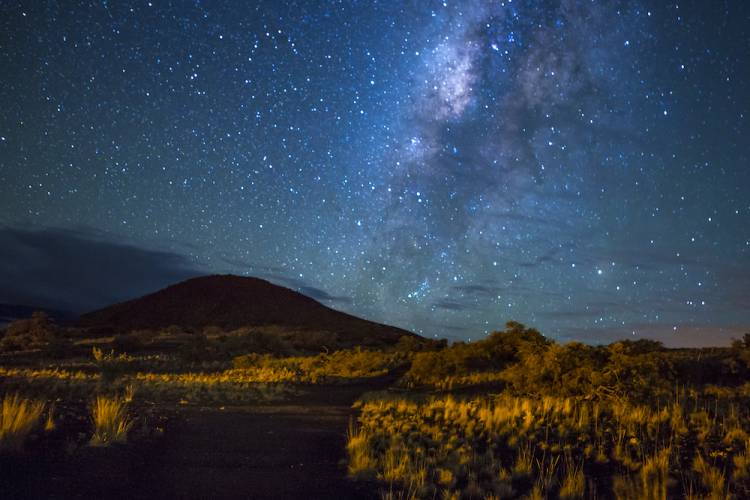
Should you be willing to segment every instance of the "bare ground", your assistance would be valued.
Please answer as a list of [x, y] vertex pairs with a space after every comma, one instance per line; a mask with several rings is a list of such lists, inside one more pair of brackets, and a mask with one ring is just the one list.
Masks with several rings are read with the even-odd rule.
[[351, 405], [360, 394], [374, 387], [370, 386], [315, 387], [287, 404], [270, 406], [197, 407], [185, 406], [172, 409], [175, 415], [163, 438], [156, 443], [99, 449], [86, 447], [71, 455], [61, 453], [30, 456], [0, 465], [4, 469], [0, 477], [0, 496], [4, 498], [172, 498], [227, 499], [231, 498], [278, 499], [364, 499], [377, 497], [376, 486], [352, 481], [346, 477], [345, 454], [346, 429], [353, 412]]

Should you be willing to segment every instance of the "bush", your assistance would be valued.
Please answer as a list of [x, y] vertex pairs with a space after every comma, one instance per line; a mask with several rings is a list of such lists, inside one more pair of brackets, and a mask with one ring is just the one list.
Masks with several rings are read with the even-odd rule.
[[431, 340], [409, 335], [405, 335], [400, 337], [395, 346], [394, 345], [394, 350], [398, 352], [409, 353], [425, 351], [431, 351], [443, 349], [447, 346], [447, 342], [445, 339], [437, 340]]
[[442, 350], [422, 352], [415, 355], [410, 368], [403, 378], [408, 386], [427, 386], [446, 388], [461, 384], [461, 379], [484, 372], [497, 372], [518, 361], [525, 351], [543, 349], [551, 343], [536, 330], [528, 328], [518, 322], [508, 322], [505, 331], [494, 332], [483, 340], [471, 343], [456, 343]]
[[392, 369], [405, 363], [405, 358], [400, 353], [388, 353], [380, 351], [370, 351], [357, 348], [349, 350], [340, 350], [329, 354], [323, 353], [313, 356], [305, 356], [280, 358], [252, 353], [236, 357], [233, 362], [235, 368], [241, 370], [253, 370], [259, 374], [263, 374], [272, 378], [283, 375], [291, 381], [314, 383], [358, 379], [375, 377], [387, 374]]
[[41, 311], [37, 311], [33, 313], [31, 318], [18, 320], [11, 323], [6, 327], [5, 332], [0, 342], [0, 351], [11, 351], [37, 349], [44, 347], [58, 335], [60, 330], [51, 320], [47, 314]]

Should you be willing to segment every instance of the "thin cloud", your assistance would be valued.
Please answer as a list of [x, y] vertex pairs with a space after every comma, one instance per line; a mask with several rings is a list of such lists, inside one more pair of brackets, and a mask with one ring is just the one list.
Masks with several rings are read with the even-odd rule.
[[79, 313], [146, 294], [173, 283], [207, 273], [204, 269], [183, 255], [170, 252], [140, 247], [97, 231], [84, 228], [73, 229], [47, 228], [34, 230], [4, 227], [0, 231], [0, 302], [61, 309]]

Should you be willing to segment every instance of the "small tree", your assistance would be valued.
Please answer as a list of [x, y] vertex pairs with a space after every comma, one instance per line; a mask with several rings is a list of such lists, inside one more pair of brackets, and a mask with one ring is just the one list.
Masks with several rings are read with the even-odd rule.
[[44, 311], [37, 311], [32, 314], [31, 318], [18, 320], [13, 322], [6, 327], [5, 334], [0, 341], [0, 351], [11, 351], [43, 348], [59, 335], [59, 329]]

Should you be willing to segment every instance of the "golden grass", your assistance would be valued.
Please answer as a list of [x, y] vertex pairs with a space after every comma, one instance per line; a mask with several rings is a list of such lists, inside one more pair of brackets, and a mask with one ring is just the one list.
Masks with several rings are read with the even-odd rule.
[[132, 423], [127, 414], [127, 403], [118, 397], [108, 397], [99, 395], [96, 398], [91, 408], [94, 427], [94, 432], [90, 442], [91, 446], [107, 446], [113, 443], [124, 443], [127, 439], [127, 435]]
[[[270, 356], [250, 355], [238, 358], [235, 368], [218, 371], [176, 373], [167, 371], [166, 360], [147, 356], [138, 358], [110, 353], [95, 346], [92, 350], [94, 360], [90, 366], [97, 370], [89, 371], [56, 368], [0, 367], [0, 385], [8, 391], [27, 386], [47, 396], [74, 392], [85, 397], [95, 394], [103, 383], [125, 389], [125, 399], [131, 398], [134, 392], [155, 400], [174, 400], [240, 402], [263, 401], [282, 399], [296, 385], [339, 383], [384, 375], [404, 361], [404, 354], [357, 349], [345, 350], [311, 356], [276, 358]], [[165, 371], [141, 371], [137, 369], [157, 360]]]
[[641, 483], [641, 494], [639, 498], [653, 500], [658, 500], [667, 498], [667, 494], [669, 479], [669, 468], [671, 448], [665, 448], [658, 450], [654, 455], [645, 457], [640, 473]]
[[582, 468], [578, 467], [573, 467], [568, 469], [567, 473], [563, 479], [559, 493], [560, 500], [564, 499], [568, 500], [573, 499], [579, 499], [584, 498], [585, 492], [585, 477]]
[[734, 469], [733, 474], [733, 479], [736, 481], [750, 483], [750, 439], [748, 439], [745, 444], [743, 451], [735, 455], [732, 460]]
[[366, 434], [357, 430], [351, 421], [347, 433], [347, 441], [346, 448], [349, 456], [348, 467], [349, 474], [355, 477], [369, 477], [373, 475], [375, 463], [372, 457], [368, 446]]
[[708, 500], [721, 500], [728, 497], [726, 489], [726, 475], [720, 468], [711, 464], [699, 453], [695, 458], [693, 465], [693, 469], [700, 476], [703, 486], [708, 493], [705, 498]]
[[96, 380], [100, 378], [97, 374], [86, 373], [81, 371], [73, 371], [55, 368], [44, 369], [24, 368], [13, 368], [0, 366], [0, 378], [7, 379], [19, 378], [20, 379], [48, 379], [74, 381], [87, 380]]
[[[750, 410], [708, 400], [698, 405], [683, 399], [655, 408], [618, 401], [600, 401], [551, 397], [525, 398], [502, 395], [461, 400], [450, 396], [434, 397], [421, 402], [384, 396], [358, 403], [360, 413], [357, 426], [349, 431], [350, 472], [356, 476], [361, 469], [370, 471], [393, 491], [408, 491], [420, 498], [437, 498], [454, 493], [459, 486], [461, 495], [482, 498], [489, 496], [580, 498], [595, 494], [603, 497], [653, 500], [688, 494], [689, 484], [695, 484], [708, 499], [742, 496], [750, 484], [750, 440], [739, 441], [750, 429]], [[613, 480], [596, 485], [597, 477], [588, 478], [586, 471], [593, 468], [601, 475], [604, 469]], [[730, 447], [721, 439], [728, 427], [732, 437]], [[722, 417], [733, 414], [733, 420]]]
[[48, 409], [44, 425], [44, 430], [47, 432], [55, 431], [56, 425], [54, 418], [54, 404]]
[[17, 394], [4, 396], [2, 403], [2, 412], [0, 415], [0, 451], [5, 452], [17, 452], [21, 450], [26, 439], [38, 424], [45, 407], [44, 403], [40, 401], [23, 398]]
[[323, 353], [313, 356], [303, 356], [276, 358], [267, 355], [263, 356], [252, 354], [235, 358], [234, 365], [238, 370], [229, 372], [235, 375], [251, 377], [260, 382], [268, 382], [287, 381], [313, 384], [348, 379], [363, 379], [381, 376], [386, 374], [393, 368], [403, 362], [403, 354], [378, 351], [370, 351], [356, 348], [347, 350], [341, 350], [330, 353]]

